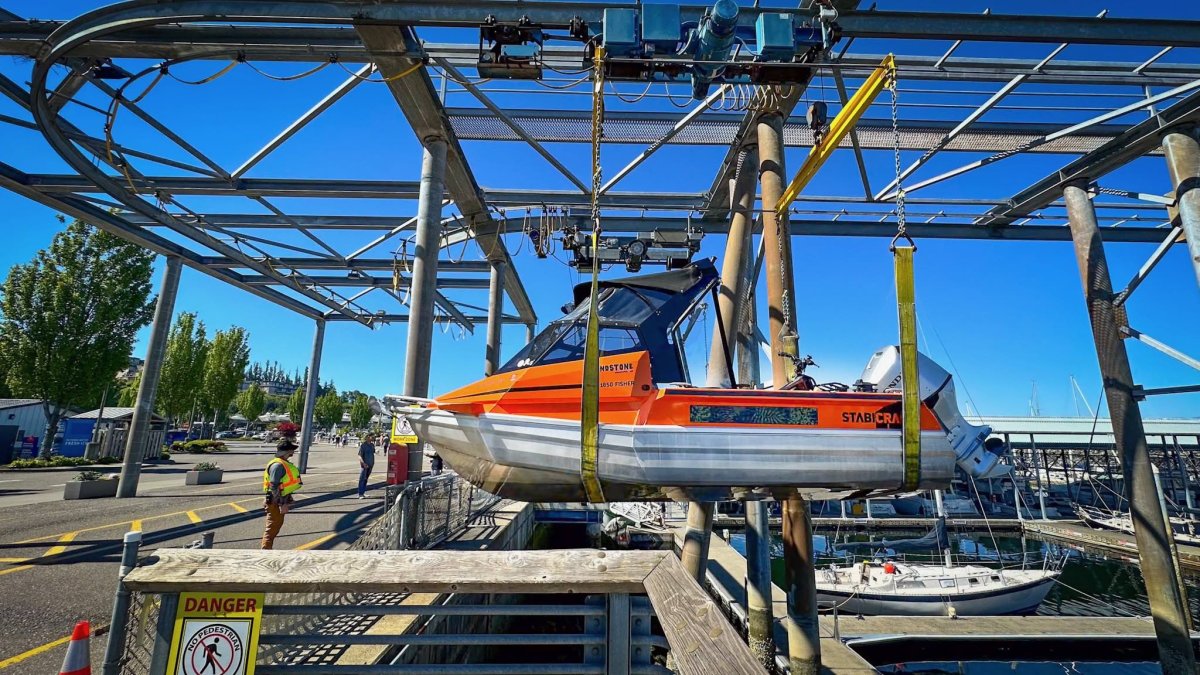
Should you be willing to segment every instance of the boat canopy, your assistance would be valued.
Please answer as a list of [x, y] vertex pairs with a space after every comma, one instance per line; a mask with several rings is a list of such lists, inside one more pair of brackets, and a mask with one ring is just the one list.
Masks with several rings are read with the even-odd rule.
[[[643, 351], [649, 351], [652, 377], [655, 382], [686, 382], [687, 376], [681, 352], [682, 343], [677, 334], [678, 326], [719, 279], [712, 259], [704, 259], [680, 269], [622, 279], [599, 281], [597, 310], [600, 321], [599, 344], [601, 356]], [[535, 366], [583, 359], [590, 300], [590, 282], [574, 287], [575, 306], [563, 317], [551, 323], [497, 372], [501, 373]]]

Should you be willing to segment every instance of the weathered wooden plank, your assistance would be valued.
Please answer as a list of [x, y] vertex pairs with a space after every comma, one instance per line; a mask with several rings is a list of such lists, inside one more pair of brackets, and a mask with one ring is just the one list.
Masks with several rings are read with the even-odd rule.
[[657, 551], [604, 551], [587, 549], [550, 551], [292, 551], [160, 549], [153, 564], [137, 568], [126, 577], [126, 584], [133, 590], [148, 592], [198, 591], [291, 593], [296, 592], [415, 592], [442, 593], [454, 592], [553, 593], [641, 593], [643, 581], [668, 553]]
[[737, 632], [728, 622], [718, 607], [695, 581], [687, 573], [673, 554], [664, 558], [645, 580], [645, 592], [649, 597], [666, 635], [679, 673], [683, 675], [763, 675], [763, 670]]

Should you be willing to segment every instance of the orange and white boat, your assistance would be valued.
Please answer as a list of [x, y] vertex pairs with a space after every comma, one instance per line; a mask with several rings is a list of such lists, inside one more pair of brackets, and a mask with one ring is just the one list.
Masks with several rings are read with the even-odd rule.
[[[601, 283], [598, 300], [600, 350], [599, 443], [596, 472], [606, 500], [727, 499], [747, 489], [801, 489], [807, 492], [856, 492], [862, 496], [899, 490], [904, 481], [899, 356], [897, 347], [883, 348], [871, 358], [860, 382], [845, 391], [695, 387], [687, 382], [680, 328], [718, 281], [712, 261], [700, 261], [681, 269]], [[418, 438], [432, 446], [460, 475], [489, 492], [525, 501], [586, 501], [580, 461], [582, 374], [590, 285], [575, 288], [575, 308], [541, 332], [494, 375], [431, 400], [407, 417]], [[922, 355], [919, 367], [923, 405], [921, 416], [920, 488], [948, 487], [956, 464], [981, 477], [997, 470], [998, 448], [986, 443], [991, 429], [968, 424], [958, 412], [950, 374]]]

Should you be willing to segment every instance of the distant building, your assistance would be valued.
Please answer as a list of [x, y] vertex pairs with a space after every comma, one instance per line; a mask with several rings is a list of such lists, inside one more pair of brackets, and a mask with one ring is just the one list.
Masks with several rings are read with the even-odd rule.
[[116, 378], [119, 382], [130, 382], [136, 378], [140, 373], [144, 365], [144, 360], [136, 357], [130, 357], [128, 367], [118, 372]]
[[295, 392], [298, 386], [289, 382], [283, 381], [259, 382], [253, 382], [249, 380], [244, 380], [238, 390], [243, 391], [247, 390], [252, 386], [257, 386], [261, 389], [268, 395], [289, 396]]
[[37, 399], [0, 399], [0, 464], [5, 464], [19, 456], [23, 441], [28, 447], [29, 443], [26, 439], [32, 438], [39, 450], [44, 444], [44, 435], [47, 422], [42, 401]]

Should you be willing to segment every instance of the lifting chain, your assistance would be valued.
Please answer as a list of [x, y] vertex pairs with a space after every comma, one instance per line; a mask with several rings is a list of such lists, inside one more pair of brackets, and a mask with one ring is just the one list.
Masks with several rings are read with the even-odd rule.
[[898, 120], [898, 103], [897, 72], [893, 61], [888, 70], [886, 84], [890, 94], [890, 108], [892, 128], [896, 193], [897, 232], [890, 245], [890, 249], [894, 250], [896, 243], [901, 239], [905, 239], [915, 250], [916, 246], [906, 229], [906, 193], [902, 184], [902, 176], [900, 142], [900, 136]]

